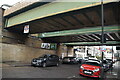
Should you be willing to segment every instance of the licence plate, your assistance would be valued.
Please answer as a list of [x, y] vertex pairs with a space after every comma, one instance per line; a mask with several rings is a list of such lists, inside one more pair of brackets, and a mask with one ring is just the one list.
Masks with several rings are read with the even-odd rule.
[[86, 71], [83, 72], [86, 74], [92, 74], [92, 72]]

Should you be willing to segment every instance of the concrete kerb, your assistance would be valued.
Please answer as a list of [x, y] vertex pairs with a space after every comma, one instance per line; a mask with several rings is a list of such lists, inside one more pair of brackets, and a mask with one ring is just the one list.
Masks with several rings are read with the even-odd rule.
[[11, 61], [7, 62], [3, 62], [2, 64], [2, 67], [20, 67], [31, 66], [31, 64], [30, 63], [22, 62], [17, 61], [19, 62], [13, 61], [9, 62]]
[[0, 68], [5, 67], [9, 67], [10, 65], [0, 62]]

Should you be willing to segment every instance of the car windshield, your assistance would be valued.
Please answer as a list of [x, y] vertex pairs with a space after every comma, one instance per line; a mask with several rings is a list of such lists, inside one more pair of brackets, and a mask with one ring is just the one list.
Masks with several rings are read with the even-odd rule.
[[84, 57], [84, 59], [89, 59], [89, 57]]
[[86, 62], [82, 63], [85, 64], [97, 66], [101, 66], [99, 63], [95, 62]]
[[47, 56], [48, 55], [44, 54], [43, 55], [38, 58], [47, 58]]
[[107, 59], [105, 60], [112, 61], [112, 59], [111, 59]]
[[103, 63], [105, 64], [109, 63], [105, 60], [103, 60]]

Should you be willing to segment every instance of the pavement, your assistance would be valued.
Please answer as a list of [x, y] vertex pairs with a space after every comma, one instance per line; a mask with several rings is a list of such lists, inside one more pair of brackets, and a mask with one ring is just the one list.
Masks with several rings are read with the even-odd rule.
[[105, 77], [106, 78], [116, 78], [116, 79], [120, 78], [120, 73], [119, 75], [120, 67], [120, 62], [119, 61], [117, 62], [113, 65], [113, 69], [112, 67], [109, 71], [106, 72]]
[[5, 67], [10, 67], [10, 65], [2, 63], [0, 63], [0, 68]]
[[17, 67], [17, 66], [19, 67], [22, 66], [20, 67], [25, 66], [30, 66], [32, 64], [25, 62], [15, 62], [9, 61], [11, 62], [6, 62], [0, 63], [0, 68], [5, 67]]

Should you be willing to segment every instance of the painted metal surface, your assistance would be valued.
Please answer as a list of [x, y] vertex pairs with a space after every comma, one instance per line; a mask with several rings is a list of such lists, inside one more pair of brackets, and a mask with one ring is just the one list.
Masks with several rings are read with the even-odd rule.
[[34, 20], [39, 19], [50, 16], [58, 14], [67, 12], [80, 9], [89, 7], [93, 6], [100, 5], [100, 3], [86, 2], [54, 2], [52, 3], [51, 3], [41, 6], [35, 8], [20, 14], [12, 17], [8, 19], [8, 22], [7, 27], [13, 26], [19, 24], [27, 22]]
[[[90, 34], [95, 33], [93, 34], [97, 33], [101, 33], [101, 27], [96, 27], [98, 28], [91, 28], [81, 29], [73, 30], [59, 31], [55, 32], [43, 33], [39, 36], [40, 38], [49, 37], [62, 36], [72, 35], [83, 34]], [[120, 26], [108, 26], [110, 27], [105, 27], [104, 30], [106, 32], [115, 32], [120, 31]]]
[[[101, 45], [101, 43], [99, 42], [75, 42], [77, 43], [73, 42], [75, 43], [62, 43], [65, 45], [75, 45], [73, 46], [78, 45]], [[120, 42], [114, 41], [108, 41], [103, 45], [110, 44], [108, 45], [116, 44], [120, 44]]]

